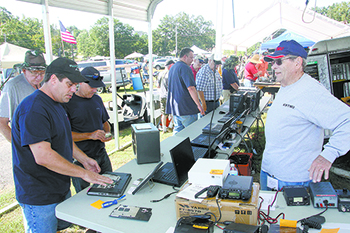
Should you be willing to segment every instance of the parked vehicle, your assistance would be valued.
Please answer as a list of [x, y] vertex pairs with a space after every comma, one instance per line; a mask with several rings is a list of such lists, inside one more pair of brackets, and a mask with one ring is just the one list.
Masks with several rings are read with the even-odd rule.
[[164, 58], [162, 59], [156, 59], [153, 63], [153, 68], [155, 68], [157, 70], [163, 69], [165, 68], [165, 64], [168, 59]]
[[[111, 84], [110, 64], [110, 60], [104, 60], [102, 61], [94, 61], [78, 62], [78, 66], [80, 70], [84, 69], [86, 67], [91, 66], [95, 68], [100, 71], [101, 76], [103, 76], [103, 81], [106, 86], [105, 88], [99, 88], [98, 91], [100, 93], [109, 91], [110, 92], [111, 92], [112, 82]], [[130, 79], [127, 76], [127, 74], [125, 68], [116, 68], [116, 83], [117, 89], [118, 89], [131, 83]], [[125, 61], [121, 59], [116, 59], [116, 65], [125, 64]]]

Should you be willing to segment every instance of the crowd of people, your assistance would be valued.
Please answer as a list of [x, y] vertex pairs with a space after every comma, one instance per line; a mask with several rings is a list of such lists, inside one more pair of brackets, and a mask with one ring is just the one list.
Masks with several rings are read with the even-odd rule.
[[[92, 183], [105, 185], [113, 182], [110, 178], [100, 175], [113, 170], [104, 143], [112, 139], [110, 132], [109, 117], [104, 107], [101, 97], [95, 94], [98, 87], [104, 87], [103, 78], [98, 70], [92, 67], [86, 67], [80, 72], [76, 62], [66, 58], [58, 58], [47, 65], [41, 52], [35, 51], [27, 51], [21, 74], [12, 79], [5, 85], [0, 98], [0, 130], [7, 140], [12, 143], [13, 171], [17, 199], [22, 209], [26, 232], [55, 232], [68, 227], [70, 223], [57, 219], [55, 215], [55, 207], [61, 202], [70, 197], [70, 177], [77, 193]], [[252, 87], [257, 78], [270, 78], [267, 69], [269, 63], [275, 72], [276, 80], [282, 85], [268, 112], [265, 126], [266, 144], [261, 165], [260, 184], [263, 190], [278, 190], [287, 185], [303, 185], [308, 186], [310, 182], [320, 182], [323, 175], [328, 180], [330, 166], [336, 158], [345, 154], [350, 148], [344, 141], [350, 140], [350, 108], [337, 99], [318, 82], [304, 72], [306, 64], [307, 53], [301, 45], [293, 41], [283, 41], [273, 54], [253, 55], [245, 67], [244, 86]], [[174, 123], [173, 133], [176, 134], [196, 121], [199, 117], [209, 113], [215, 109], [233, 93], [239, 89], [240, 84], [237, 74], [237, 66], [240, 62], [238, 56], [230, 56], [222, 61], [216, 61], [213, 54], [206, 60], [203, 55], [196, 54], [189, 48], [183, 48], [180, 53], [180, 61], [167, 60], [164, 71], [159, 75], [158, 86], [161, 91], [161, 101], [163, 132], [167, 131], [167, 120], [171, 115]], [[323, 129], [331, 129], [333, 134], [327, 144], [323, 145]]]

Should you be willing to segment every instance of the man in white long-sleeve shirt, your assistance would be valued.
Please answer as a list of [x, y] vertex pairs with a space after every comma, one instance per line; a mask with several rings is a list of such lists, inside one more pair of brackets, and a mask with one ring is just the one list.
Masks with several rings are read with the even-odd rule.
[[[276, 75], [276, 81], [281, 82], [281, 87], [274, 100], [272, 105], [267, 114], [265, 135], [266, 139], [266, 144], [262, 162], [260, 181], [262, 190], [280, 189], [284, 186], [293, 185], [301, 185], [308, 186], [310, 182], [320, 182], [323, 174], [326, 180], [329, 176], [329, 169], [336, 158], [345, 154], [350, 150], [350, 108], [331, 94], [323, 85], [304, 72], [306, 61], [307, 53], [301, 45], [292, 39], [288, 41], [282, 41], [273, 54], [267, 55], [264, 59], [271, 63]], [[328, 143], [323, 146], [324, 134], [324, 129], [329, 129], [333, 132]]]

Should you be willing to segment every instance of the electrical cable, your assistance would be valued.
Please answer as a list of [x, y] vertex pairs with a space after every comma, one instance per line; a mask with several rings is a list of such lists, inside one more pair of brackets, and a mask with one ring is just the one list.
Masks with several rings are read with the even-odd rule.
[[159, 202], [163, 200], [168, 198], [169, 197], [173, 194], [177, 193], [181, 190], [175, 189], [174, 185], [172, 188], [176, 191], [166, 194], [163, 198], [156, 200], [150, 200], [150, 202], [154, 203]]
[[261, 220], [262, 221], [262, 225], [266, 220], [269, 224], [273, 224], [278, 223], [278, 219], [281, 215], [283, 220], [284, 218], [285, 220], [285, 215], [282, 211], [281, 213], [276, 216], [278, 217], [272, 218], [273, 217], [269, 216], [270, 212], [270, 207], [273, 206], [273, 205], [277, 198], [277, 194], [283, 190], [283, 188], [279, 189], [281, 190], [276, 191], [273, 201], [268, 206], [267, 214], [262, 211], [261, 212], [261, 207], [264, 200], [260, 195], [259, 198], [263, 200], [260, 203], [258, 210], [258, 218], [259, 224]]

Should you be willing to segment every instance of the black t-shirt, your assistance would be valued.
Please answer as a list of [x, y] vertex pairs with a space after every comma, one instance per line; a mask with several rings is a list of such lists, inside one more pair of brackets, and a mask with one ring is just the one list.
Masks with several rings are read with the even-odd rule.
[[[98, 130], [98, 129], [103, 130], [103, 125], [109, 118], [108, 114], [106, 110], [102, 101], [101, 97], [97, 95], [93, 95], [92, 98], [83, 98], [78, 96], [74, 94], [70, 101], [64, 104], [63, 105], [68, 115], [71, 125], [71, 131], [81, 133], [92, 132]], [[83, 140], [85, 141], [76, 142], [76, 145], [86, 154], [91, 158], [97, 158], [100, 151], [105, 148], [105, 144], [99, 140]]]

